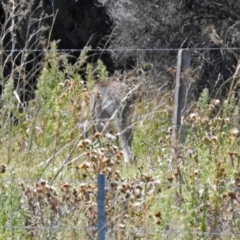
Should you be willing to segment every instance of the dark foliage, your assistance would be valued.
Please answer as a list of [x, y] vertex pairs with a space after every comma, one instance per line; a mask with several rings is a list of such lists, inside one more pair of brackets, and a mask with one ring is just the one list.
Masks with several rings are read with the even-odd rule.
[[[35, 88], [38, 74], [44, 57], [42, 52], [10, 51], [20, 49], [30, 49], [41, 50], [49, 47], [48, 40], [60, 40], [58, 45], [59, 49], [70, 49], [68, 53], [73, 57], [68, 59], [74, 63], [80, 52], [72, 49], [80, 49], [89, 44], [94, 48], [104, 49], [108, 48], [113, 49], [110, 56], [109, 52], [93, 51], [89, 53], [89, 61], [95, 61], [100, 57], [107, 66], [108, 70], [112, 72], [116, 69], [125, 69], [148, 63], [153, 66], [152, 75], [155, 83], [161, 85], [170, 85], [174, 83], [174, 70], [169, 75], [169, 69], [174, 69], [176, 65], [177, 49], [182, 48], [192, 48], [192, 67], [198, 78], [194, 83], [194, 97], [206, 86], [214, 98], [216, 94], [224, 95], [228, 89], [228, 84], [221, 88], [228, 78], [232, 76], [239, 58], [239, 51], [228, 49], [232, 47], [239, 47], [240, 31], [239, 15], [240, 11], [240, 0], [181, 0], [171, 0], [167, 1], [153, 0], [123, 0], [119, 1], [105, 0], [64, 0], [20, 1], [14, 9], [10, 2], [6, 0], [1, 2], [0, 14], [1, 30], [1, 48], [4, 53], [1, 57], [1, 65], [3, 69], [3, 75], [2, 84], [4, 85], [9, 77], [14, 77], [15, 86], [21, 96], [26, 96], [21, 91], [28, 92]], [[161, 49], [156, 51], [140, 50], [135, 49]], [[12, 20], [16, 21], [14, 26], [10, 32]]]
[[[1, 2], [0, 8], [1, 36], [1, 48], [4, 54], [1, 56], [0, 63], [3, 72], [1, 82], [1, 90], [11, 76], [14, 81], [15, 88], [23, 103], [34, 97], [34, 91], [36, 87], [36, 81], [42, 68], [42, 63], [44, 60], [44, 49], [49, 49], [49, 40], [59, 40], [58, 49], [69, 49], [69, 56], [69, 60], [74, 64], [81, 51], [72, 51], [72, 49], [82, 49], [85, 45], [90, 45], [94, 48], [107, 48], [112, 23], [104, 8], [99, 2], [94, 0], [86, 1], [81, 0], [77, 1], [73, 0], [57, 0], [53, 1], [49, 0], [17, 1], [13, 4], [7, 0]], [[90, 51], [89, 56], [89, 61], [95, 61], [100, 58], [108, 67], [108, 71], [113, 71], [113, 63], [108, 53]]]
[[[98, 48], [101, 49], [107, 48], [109, 44], [108, 43], [109, 37], [111, 33], [112, 21], [108, 15], [105, 8], [98, 1], [94, 0], [88, 0], [90, 1], [82, 0], [54, 0], [54, 9], [56, 16], [52, 33], [51, 38], [55, 40], [61, 39], [58, 46], [59, 49], [82, 49], [84, 46], [89, 45], [94, 49]], [[96, 61], [100, 57], [107, 66], [109, 71], [113, 71], [113, 63], [110, 56], [107, 52], [91, 51], [89, 61]], [[79, 55], [79, 51], [70, 51], [69, 53], [77, 58]], [[73, 62], [74, 62], [74, 59], [69, 59]]]
[[14, 4], [9, 1], [2, 1], [0, 15], [1, 13], [1, 46], [2, 54], [0, 59], [0, 63], [2, 71], [1, 80], [1, 85], [4, 86], [10, 77], [14, 80], [15, 89], [20, 97], [21, 101], [23, 102], [33, 97], [36, 84], [36, 80], [42, 66], [43, 57], [44, 55], [42, 51], [47, 46], [48, 32], [52, 22], [52, 18], [51, 11], [47, 12], [44, 8], [47, 4], [45, 2], [35, 0], [30, 2], [26, 1], [14, 2]]
[[[195, 84], [195, 93], [201, 92], [204, 87], [208, 87], [214, 97], [218, 88], [234, 73], [236, 64], [238, 59], [238, 52], [224, 49], [231, 47], [239, 47], [239, 24], [240, 0], [234, 0], [227, 1], [223, 0], [200, 0], [185, 0], [181, 1], [173, 0], [166, 1], [154, 0], [145, 1], [141, 0], [120, 1], [100, 0], [107, 8], [115, 24], [111, 48], [132, 49], [138, 48], [143, 49], [153, 48], [158, 49], [164, 49], [193, 48], [192, 66], [198, 75], [198, 80]], [[136, 65], [142, 62], [151, 62], [156, 70], [154, 74], [156, 82], [162, 84], [166, 82], [170, 82], [174, 79], [166, 73], [166, 69], [175, 67], [176, 63], [177, 50], [167, 51], [113, 51], [113, 56], [118, 65], [127, 67], [129, 60], [133, 61]], [[213, 35], [219, 37], [219, 41], [215, 40]], [[198, 48], [210, 48], [213, 50], [201, 49]], [[223, 90], [220, 94], [224, 94], [227, 89]]]

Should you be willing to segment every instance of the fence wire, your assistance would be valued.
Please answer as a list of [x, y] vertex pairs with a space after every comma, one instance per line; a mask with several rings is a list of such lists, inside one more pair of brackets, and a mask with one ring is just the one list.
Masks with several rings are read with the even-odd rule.
[[[116, 52], [129, 51], [133, 51], [144, 52], [142, 51], [151, 52], [160, 52], [177, 51], [181, 50], [198, 51], [210, 51], [229, 50], [240, 50], [240, 47], [223, 47], [219, 48], [219, 47], [214, 48], [210, 48], [206, 47], [207, 48], [196, 47], [197, 48], [193, 47], [189, 48], [143, 48], [115, 48], [113, 49], [109, 48], [105, 49], [97, 48], [90, 49], [87, 51], [92, 52], [90, 51], [99, 52]], [[80, 52], [84, 50], [83, 48], [79, 49], [73, 49], [69, 48], [71, 49], [58, 49], [54, 50], [48, 49], [21, 49], [3, 50], [0, 52], [50, 52], [54, 51], [59, 52]]]
[[[163, 187], [170, 188], [168, 187], [174, 188], [194, 186], [199, 188], [202, 189], [208, 189], [216, 191], [217, 189], [226, 190], [233, 190], [240, 191], [240, 186], [237, 186], [233, 184], [231, 185], [217, 185], [214, 183], [209, 182], [204, 184], [200, 183], [189, 184], [187, 183], [170, 183], [172, 182], [165, 183], [161, 183], [159, 179], [156, 177], [157, 178], [153, 181], [149, 181], [150, 184], [151, 183], [155, 183], [159, 188]], [[50, 180], [42, 179], [36, 180], [38, 179], [7, 179], [1, 178], [0, 182], [4, 183], [21, 184], [23, 183], [30, 184], [40, 183], [43, 182], [47, 184], [51, 183], [52, 180]], [[78, 180], [80, 181], [70, 179], [60, 180], [56, 179], [52, 185], [54, 186], [64, 184], [71, 184], [73, 187], [76, 186], [84, 184], [97, 184], [97, 180], [95, 181], [88, 180], [84, 181]], [[113, 182], [117, 185], [128, 184], [134, 183], [132, 184], [136, 184], [139, 182], [132, 181], [127, 181], [119, 182]], [[106, 179], [106, 188], [113, 181]], [[142, 182], [147, 185], [149, 183], [148, 182]]]
[[[15, 231], [13, 230], [19, 231], [24, 229], [27, 230], [44, 230], [48, 231], [49, 230], [53, 230], [70, 231], [74, 231], [74, 230], [90, 232], [98, 230], [96, 229], [98, 228], [90, 227], [64, 227], [65, 226], [57, 227], [30, 227], [32, 226], [26, 227], [15, 227], [7, 226], [6, 228]], [[129, 227], [130, 231], [130, 233], [132, 233], [140, 235], [148, 234], [153, 235], [177, 235], [186, 233], [187, 235], [188, 231], [186, 230], [150, 230], [136, 229], [131, 229], [131, 227]], [[192, 236], [193, 235], [203, 236], [223, 236], [228, 237], [232, 236], [236, 237], [240, 237], [240, 233], [222, 232], [214, 232], [195, 231], [191, 231]], [[126, 230], [121, 229], [117, 229], [116, 231], [124, 233]], [[6, 227], [0, 227], [0, 228], [4, 229]], [[108, 229], [106, 229], [106, 233], [108, 233]]]

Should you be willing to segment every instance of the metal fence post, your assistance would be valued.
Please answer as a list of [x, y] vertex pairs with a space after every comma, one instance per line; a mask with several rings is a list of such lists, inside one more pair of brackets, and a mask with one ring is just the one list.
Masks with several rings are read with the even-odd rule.
[[97, 196], [98, 214], [98, 240], [105, 240], [105, 204], [105, 179], [104, 175], [100, 174], [98, 174], [98, 192]]
[[182, 143], [186, 142], [185, 141], [185, 127], [182, 123], [182, 117], [184, 116], [187, 109], [187, 100], [189, 85], [189, 83], [187, 75], [186, 70], [190, 68], [191, 54], [190, 50], [186, 50], [180, 49], [178, 52], [178, 60], [177, 64], [176, 81], [175, 91], [174, 108], [173, 116], [172, 129], [173, 129], [172, 134], [172, 138], [179, 141]]

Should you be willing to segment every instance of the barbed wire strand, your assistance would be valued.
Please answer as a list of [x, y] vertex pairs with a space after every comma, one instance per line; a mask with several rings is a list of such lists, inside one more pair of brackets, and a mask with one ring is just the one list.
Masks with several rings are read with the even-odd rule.
[[[204, 183], [206, 184], [199, 183], [195, 183], [190, 185], [201, 188], [206, 188], [215, 190], [219, 189], [223, 189], [240, 190], [240, 187], [233, 185], [218, 185], [211, 183]], [[157, 180], [147, 182], [142, 181], [142, 183], [151, 184], [156, 184], [157, 187], [168, 187], [166, 188], [173, 187], [189, 187], [190, 184], [184, 183], [159, 183], [156, 181], [159, 179], [155, 179]], [[37, 180], [31, 179], [1, 179], [1, 182], [19, 183], [38, 183], [42, 181], [45, 181], [47, 185], [48, 184], [48, 180], [44, 179]], [[82, 180], [76, 181], [78, 180], [65, 179], [67, 180], [57, 180], [56, 179], [55, 184], [66, 184], [64, 183], [73, 184], [97, 184], [97, 181], [92, 180], [80, 181]], [[136, 182], [132, 181], [123, 181], [123, 182], [116, 183], [117, 185], [126, 184], [137, 184], [141, 183], [141, 181]], [[106, 181], [106, 185], [110, 182], [107, 178]], [[49, 183], [51, 182], [49, 179]]]
[[[74, 226], [76, 227], [53, 226], [50, 227], [46, 226], [39, 226], [33, 227], [29, 226], [25, 227], [4, 226], [1, 227], [5, 229], [18, 230], [56, 230], [68, 231], [75, 230], [79, 230], [87, 232], [95, 231], [98, 229], [94, 227], [80, 227]], [[154, 231], [149, 230], [135, 229], [130, 232], [130, 233], [141, 234], [161, 234], [168, 235], [173, 234], [171, 235], [187, 233], [190, 231], [184, 230], [152, 230]], [[195, 231], [191, 231], [191, 234], [197, 235], [214, 236], [232, 236], [239, 237], [240, 235], [239, 233], [227, 232], [213, 232], [215, 231], [207, 232]], [[118, 229], [114, 231], [122, 232], [126, 232], [126, 229]], [[108, 230], [109, 229], [106, 229], [106, 234]]]
[[[240, 50], [240, 47], [231, 47], [211, 48], [207, 48], [209, 47], [203, 48], [194, 47], [192, 48], [119, 48], [113, 49], [115, 48], [104, 49], [98, 48], [88, 49], [88, 51], [102, 52], [106, 51], [107, 52], [128, 51], [152, 51], [150, 52], [157, 51], [175, 51], [182, 50], [201, 51], [221, 50]], [[48, 49], [23, 49], [5, 50], [1, 50], [0, 52], [49, 52], [53, 51], [60, 52], [80, 52], [86, 49], [82, 48], [79, 48], [81, 49], [58, 49], [54, 50]]]

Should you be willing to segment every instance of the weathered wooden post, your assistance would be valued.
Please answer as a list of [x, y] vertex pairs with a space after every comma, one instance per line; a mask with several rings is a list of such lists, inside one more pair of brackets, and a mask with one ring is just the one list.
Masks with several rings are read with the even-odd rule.
[[98, 192], [97, 196], [98, 214], [98, 240], [105, 240], [105, 229], [106, 231], [105, 224], [105, 179], [104, 175], [100, 174], [98, 174]]
[[176, 77], [175, 95], [174, 106], [173, 118], [172, 127], [172, 138], [182, 143], [186, 142], [185, 141], [185, 127], [182, 123], [182, 118], [185, 114], [187, 109], [188, 93], [189, 86], [188, 75], [186, 71], [190, 68], [191, 55], [190, 50], [180, 49], [178, 52], [177, 68]]

